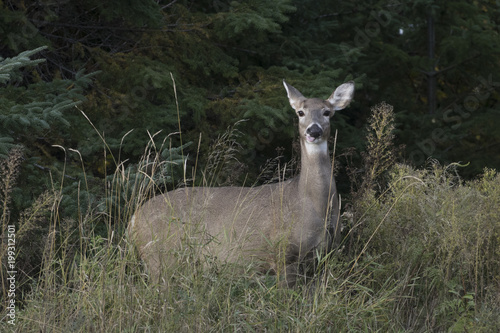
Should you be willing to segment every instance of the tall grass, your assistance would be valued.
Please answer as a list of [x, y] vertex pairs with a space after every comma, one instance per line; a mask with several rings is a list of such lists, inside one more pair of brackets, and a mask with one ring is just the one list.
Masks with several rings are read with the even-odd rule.
[[[170, 181], [172, 167], [183, 162], [162, 154], [169, 145], [168, 136], [161, 147], [150, 144], [137, 168], [127, 168], [120, 160], [105, 186], [106, 200], [75, 220], [60, 218], [61, 188], [55, 188], [40, 197], [17, 223], [20, 237], [36, 238], [37, 228], [49, 228], [36, 247], [40, 256], [39, 273], [25, 282], [29, 287], [24, 294], [18, 296], [18, 319], [13, 327], [4, 320], [0, 322], [0, 331], [33, 332], [218, 332], [222, 331], [335, 332], [400, 332], [463, 331], [494, 332], [500, 325], [500, 177], [494, 170], [487, 170], [475, 181], [463, 182], [457, 174], [458, 165], [441, 166], [431, 162], [426, 169], [417, 170], [402, 164], [394, 165], [377, 156], [392, 156], [378, 150], [379, 145], [391, 146], [384, 134], [379, 139], [372, 137], [364, 168], [369, 175], [369, 189], [352, 196], [351, 213], [344, 216], [344, 244], [322, 260], [323, 271], [312, 284], [299, 284], [293, 289], [279, 287], [274, 276], [257, 275], [252, 268], [211, 261], [205, 268], [188, 256], [180, 257], [167, 284], [156, 284], [151, 281], [126, 233], [126, 227], [132, 214], [147, 196], [165, 189], [163, 183]], [[219, 138], [211, 163], [223, 173], [226, 161], [235, 161], [235, 131]], [[2, 171], [10, 183], [2, 180], [4, 216], [8, 206], [9, 187], [15, 180], [15, 160], [6, 160]], [[203, 181], [225, 183], [229, 178], [206, 171]], [[20, 251], [27, 251], [30, 245], [21, 241]], [[374, 111], [374, 117], [391, 117]], [[99, 224], [106, 226], [104, 234], [98, 228]], [[374, 119], [370, 124], [382, 123]]]

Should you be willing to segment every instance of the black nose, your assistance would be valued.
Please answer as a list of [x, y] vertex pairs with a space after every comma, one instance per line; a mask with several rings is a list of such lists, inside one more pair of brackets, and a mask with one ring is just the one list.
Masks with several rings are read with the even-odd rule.
[[316, 138], [320, 137], [323, 133], [323, 132], [322, 128], [318, 125], [316, 124], [314, 124], [307, 128], [306, 133], [312, 137]]

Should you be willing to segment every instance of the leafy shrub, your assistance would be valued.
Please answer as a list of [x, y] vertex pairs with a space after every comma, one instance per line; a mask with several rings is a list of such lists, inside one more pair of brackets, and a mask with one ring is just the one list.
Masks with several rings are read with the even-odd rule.
[[[444, 167], [433, 161], [428, 168], [417, 170], [405, 165], [396, 165], [391, 171], [387, 191], [378, 197], [371, 191], [358, 205], [365, 213], [359, 223], [363, 224], [362, 239], [367, 240], [365, 256], [377, 257], [377, 262], [384, 268], [377, 270], [376, 281], [394, 280], [403, 284], [399, 291], [401, 299], [398, 305], [398, 318], [415, 318], [415, 325], [425, 325], [429, 328], [441, 330], [451, 327], [474, 327], [478, 315], [489, 306], [485, 301], [493, 299], [499, 291], [500, 261], [498, 254], [500, 250], [500, 212], [498, 204], [500, 199], [500, 176], [494, 170], [487, 170], [479, 180], [463, 182], [457, 174], [457, 164]], [[499, 309], [500, 305], [496, 300], [495, 307]]]

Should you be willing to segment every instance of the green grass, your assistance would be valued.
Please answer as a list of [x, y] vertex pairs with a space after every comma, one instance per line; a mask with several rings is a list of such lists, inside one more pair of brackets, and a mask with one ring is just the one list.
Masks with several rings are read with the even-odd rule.
[[[251, 268], [241, 270], [218, 262], [204, 270], [187, 258], [181, 258], [172, 280], [163, 285], [152, 285], [126, 236], [114, 231], [106, 239], [91, 232], [84, 235], [61, 231], [62, 241], [47, 238], [40, 276], [33, 278], [31, 291], [25, 295], [15, 328], [16, 332], [46, 332], [225, 331], [333, 331], [425, 332], [430, 331], [493, 331], [499, 326], [500, 232], [500, 177], [490, 170], [479, 180], [464, 184], [448, 169], [436, 166], [428, 170], [413, 170], [405, 166], [397, 166], [392, 171], [388, 190], [381, 196], [366, 194], [364, 200], [358, 204], [362, 217], [355, 222], [341, 249], [325, 262], [325, 270], [313, 285], [300, 285], [293, 289], [278, 288], [274, 277], [255, 275]], [[124, 217], [113, 229], [122, 230], [128, 219]], [[71, 239], [77, 239], [81, 245], [67, 244]], [[2, 322], [3, 329], [9, 329], [8, 323]]]
[[[342, 220], [344, 226], [342, 246], [322, 261], [322, 270], [310, 284], [300, 283], [292, 289], [280, 287], [274, 276], [257, 275], [251, 267], [237, 267], [214, 261], [205, 268], [188, 256], [180, 256], [178, 264], [172, 268], [170, 281], [159, 285], [152, 283], [125, 231], [130, 217], [146, 195], [154, 190], [158, 179], [155, 175], [169, 168], [157, 160], [159, 150], [149, 147], [143, 165], [136, 170], [125, 169], [120, 165], [107, 183], [102, 205], [86, 210], [75, 219], [61, 217], [62, 190], [55, 188], [44, 194], [16, 222], [18, 245], [17, 265], [24, 273], [19, 275], [16, 325], [12, 326], [5, 320], [0, 321], [0, 331], [31, 332], [222, 332], [226, 331], [265, 332], [496, 332], [500, 326], [500, 177], [494, 170], [487, 170], [476, 181], [464, 182], [457, 175], [457, 165], [443, 166], [432, 162], [426, 169], [416, 170], [404, 164], [389, 166], [368, 153], [366, 161], [368, 180], [353, 194]], [[6, 231], [9, 189], [15, 180], [18, 157], [13, 156], [2, 165], [4, 179], [2, 232]], [[377, 141], [390, 146], [385, 140], [378, 141], [372, 137], [371, 150], [376, 151]], [[1, 243], [1, 257], [5, 263], [5, 244]], [[212, 180], [214, 176], [203, 174], [206, 179]], [[224, 150], [223, 139], [218, 149]], [[235, 149], [232, 142], [227, 149]], [[225, 168], [217, 164], [218, 171]]]

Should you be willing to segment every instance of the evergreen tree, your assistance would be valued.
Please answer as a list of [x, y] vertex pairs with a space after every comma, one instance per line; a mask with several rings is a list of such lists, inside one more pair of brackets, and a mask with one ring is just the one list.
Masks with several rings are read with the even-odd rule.
[[408, 3], [389, 1], [371, 1], [355, 6], [354, 10], [364, 14], [364, 19], [353, 27], [354, 37], [344, 43], [344, 53], [357, 52], [361, 54], [355, 66], [359, 72], [365, 72], [374, 84], [366, 87], [364, 93], [368, 98], [361, 101], [371, 103], [385, 101], [393, 105], [397, 114], [399, 140], [406, 145], [406, 157], [410, 163], [421, 164], [430, 156], [445, 162], [461, 161], [472, 165], [463, 171], [469, 175], [478, 173], [486, 165], [493, 167], [500, 164], [499, 155], [494, 152], [499, 143], [498, 133], [489, 125], [498, 121], [499, 113], [498, 74], [500, 47], [498, 43], [498, 6], [490, 1], [433, 1], [423, 0]]
[[[21, 188], [14, 190], [14, 201], [17, 209], [24, 207], [30, 203], [33, 196], [44, 191], [49, 184], [48, 173], [53, 165], [57, 169], [58, 163], [66, 163], [53, 151], [58, 151], [52, 146], [61, 144], [66, 140], [71, 140], [71, 129], [76, 125], [70, 120], [75, 106], [84, 100], [84, 90], [90, 83], [90, 77], [78, 74], [75, 80], [55, 80], [51, 82], [46, 82], [36, 78], [37, 72], [33, 67], [44, 62], [44, 59], [31, 60], [30, 57], [45, 49], [45, 46], [29, 51], [25, 51], [14, 57], [0, 60], [0, 78], [1, 82], [0, 91], [0, 158], [6, 159], [10, 149], [14, 146], [19, 146], [23, 147], [24, 157], [23, 169], [20, 179]], [[32, 68], [31, 72], [37, 82], [26, 85], [22, 84], [22, 72]], [[23, 183], [26, 187], [25, 191], [21, 190]]]
[[[39, 48], [31, 51], [26, 51], [13, 58], [4, 59], [0, 57], [0, 84], [4, 85], [12, 79], [15, 80], [19, 75], [18, 71], [21, 67], [32, 66], [44, 61], [42, 59], [36, 60], [32, 60], [28, 57], [42, 50], [44, 48]], [[15, 127], [19, 128], [20, 123], [28, 124], [31, 122], [23, 115], [18, 113], [12, 114], [8, 114], [5, 110], [0, 115], [0, 125], [2, 129], [0, 140], [0, 158], [7, 158], [8, 152], [14, 145], [14, 140], [10, 126], [12, 123]], [[1, 97], [3, 102], [8, 102]], [[14, 118], [18, 118], [16, 122]]]
[[[265, 161], [277, 155], [276, 147], [283, 147], [288, 160], [292, 154], [296, 127], [281, 83], [284, 78], [309, 96], [327, 97], [338, 84], [353, 79], [357, 82], [355, 100], [349, 109], [336, 114], [333, 127], [338, 130], [337, 153], [352, 145], [360, 151], [364, 144], [362, 131], [371, 107], [383, 101], [393, 105], [396, 116], [398, 141], [407, 145], [406, 159], [419, 165], [430, 155], [446, 161], [472, 161], [471, 173], [477, 173], [484, 165], [497, 166], [500, 161], [494, 150], [499, 143], [494, 124], [498, 119], [497, 58], [498, 10], [490, 1], [454, 2], [420, 0], [409, 3], [390, 1], [341, 2], [321, 1], [217, 1], [121, 2], [74, 1], [68, 2], [3, 1], [0, 6], [0, 54], [13, 59], [20, 52], [48, 45], [42, 56], [48, 60], [32, 70], [24, 66], [4, 89], [4, 127], [1, 140], [2, 155], [16, 141], [22, 143], [43, 168], [62, 162], [60, 149], [52, 148], [54, 144], [77, 149], [82, 155], [86, 171], [97, 177], [103, 177], [114, 169], [113, 156], [138, 162], [151, 133], [163, 132], [154, 138], [158, 147], [167, 135], [179, 131], [179, 116], [182, 130], [182, 143], [202, 141], [200, 147], [194, 144], [185, 148], [191, 163], [205, 164], [212, 142], [238, 121], [243, 150], [239, 160], [249, 166], [249, 173], [256, 175]], [[429, 116], [429, 84], [435, 78], [436, 111]], [[434, 23], [435, 42], [433, 56], [429, 52], [428, 18]], [[80, 107], [97, 130], [71, 104], [85, 99]], [[34, 89], [38, 95], [28, 99], [19, 91]], [[174, 147], [182, 144], [179, 135], [169, 135]], [[110, 154], [104, 155], [100, 135], [104, 137]], [[93, 84], [82, 74], [96, 72]]]

